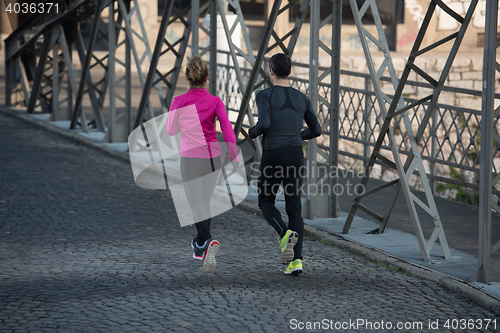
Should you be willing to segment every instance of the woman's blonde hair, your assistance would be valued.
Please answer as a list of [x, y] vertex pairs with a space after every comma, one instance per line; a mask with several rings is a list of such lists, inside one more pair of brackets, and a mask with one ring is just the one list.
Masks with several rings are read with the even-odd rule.
[[194, 55], [188, 62], [186, 70], [186, 76], [189, 83], [193, 86], [200, 86], [204, 84], [209, 74], [208, 65], [203, 61], [201, 57]]

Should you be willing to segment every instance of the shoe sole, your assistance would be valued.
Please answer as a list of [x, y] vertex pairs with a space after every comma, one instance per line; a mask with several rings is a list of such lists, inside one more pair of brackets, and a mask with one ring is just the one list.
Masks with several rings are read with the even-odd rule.
[[210, 273], [211, 272], [215, 269], [216, 265], [216, 261], [215, 256], [218, 250], [220, 245], [218, 241], [214, 240], [212, 240], [208, 246], [203, 264], [203, 269], [206, 273]]
[[303, 269], [301, 268], [296, 268], [291, 271], [287, 272], [286, 270], [284, 273], [286, 275], [301, 275], [299, 274], [303, 273]]
[[291, 232], [288, 237], [286, 241], [285, 247], [281, 255], [281, 260], [282, 264], [287, 265], [291, 262], [294, 256], [294, 253], [293, 248], [297, 242], [298, 240], [298, 236], [297, 232]]

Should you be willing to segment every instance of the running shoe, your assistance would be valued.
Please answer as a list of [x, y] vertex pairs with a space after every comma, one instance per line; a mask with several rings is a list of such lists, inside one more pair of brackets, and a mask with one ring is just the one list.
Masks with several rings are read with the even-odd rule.
[[297, 242], [298, 240], [298, 233], [294, 231], [290, 230], [287, 230], [284, 236], [280, 241], [281, 255], [281, 262], [285, 265], [291, 263], [289, 262], [293, 259], [294, 253], [293, 248]]
[[203, 255], [205, 250], [204, 247], [199, 247], [197, 244], [197, 237], [196, 237], [192, 240], [191, 245], [192, 249], [193, 247], [193, 258], [197, 260], [203, 260]]
[[300, 259], [296, 259], [292, 261], [291, 261], [288, 266], [284, 272], [285, 275], [298, 275], [302, 273], [303, 273], [302, 260]]
[[220, 243], [216, 240], [210, 239], [208, 240], [207, 240], [204, 246], [205, 254], [203, 260], [203, 270], [208, 273], [212, 272], [215, 269], [216, 265], [216, 261], [215, 256], [220, 246]]

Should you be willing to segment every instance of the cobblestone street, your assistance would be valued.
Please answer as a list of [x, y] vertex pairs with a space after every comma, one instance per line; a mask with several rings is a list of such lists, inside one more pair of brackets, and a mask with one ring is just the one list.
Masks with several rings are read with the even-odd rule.
[[[436, 283], [405, 274], [312, 239], [304, 242], [304, 273], [300, 276], [285, 276], [279, 258], [279, 248], [274, 230], [260, 217], [235, 208], [213, 219], [212, 235], [221, 242], [216, 271], [210, 274], [203, 273], [200, 262], [193, 260], [190, 242], [195, 233], [194, 226], [180, 228], [169, 191], [143, 190], [135, 185], [130, 165], [0, 113], [0, 301], [0, 332], [256, 332], [327, 331], [325, 326], [339, 332], [500, 332], [500, 317]], [[449, 319], [474, 319], [474, 325], [464, 330], [444, 327]], [[335, 323], [361, 323], [365, 325], [351, 325], [335, 330]], [[487, 330], [485, 319], [496, 320], [496, 330], [491, 321]], [[429, 328], [429, 320], [439, 325], [437, 330]]]

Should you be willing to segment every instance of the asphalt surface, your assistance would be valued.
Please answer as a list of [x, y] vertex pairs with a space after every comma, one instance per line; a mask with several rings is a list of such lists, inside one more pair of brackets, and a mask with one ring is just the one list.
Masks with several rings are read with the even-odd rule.
[[[340, 249], [308, 238], [304, 244], [304, 274], [298, 277], [284, 276], [275, 231], [260, 217], [235, 208], [213, 219], [212, 235], [221, 242], [216, 270], [209, 275], [203, 272], [199, 261], [193, 260], [190, 242], [196, 231], [193, 226], [180, 228], [169, 191], [143, 190], [135, 185], [130, 165], [94, 150], [31, 126], [0, 113], [0, 332], [262, 332], [321, 331], [356, 332], [500, 332], [500, 317], [460, 295], [436, 283], [373, 262]], [[466, 328], [452, 319], [467, 319]], [[439, 324], [438, 329], [429, 328], [429, 320]], [[496, 320], [496, 329], [492, 321], [485, 330], [487, 320]]]

